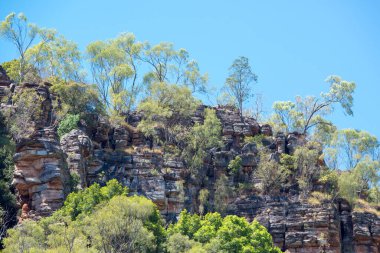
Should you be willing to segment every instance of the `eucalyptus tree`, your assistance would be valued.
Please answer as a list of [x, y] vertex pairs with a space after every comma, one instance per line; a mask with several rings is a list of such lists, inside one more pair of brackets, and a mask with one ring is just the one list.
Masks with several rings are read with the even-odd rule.
[[338, 168], [340, 163], [340, 167], [346, 169], [352, 169], [356, 167], [360, 161], [361, 161], [367, 156], [373, 160], [378, 160], [377, 153], [379, 149], [380, 145], [377, 137], [373, 135], [366, 131], [354, 129], [341, 129], [335, 131], [330, 141], [326, 145], [326, 146], [330, 152], [327, 154], [330, 167], [333, 168]]
[[[162, 142], [165, 144], [173, 144], [178, 143], [178, 139], [188, 131], [187, 127], [184, 123], [189, 122], [196, 109], [200, 103], [192, 96], [191, 92], [187, 87], [174, 84], [169, 84], [165, 82], [154, 82], [149, 86], [148, 91], [149, 94], [139, 105], [137, 109], [144, 112], [144, 116], [138, 126], [138, 129], [143, 132], [145, 136], [153, 138], [158, 143]], [[163, 131], [161, 136], [159, 129]]]
[[[139, 60], [139, 55], [142, 48], [142, 42], [137, 42], [133, 34], [122, 34], [115, 39], [104, 41], [97, 41], [88, 45], [87, 50], [91, 66], [91, 70], [94, 81], [97, 84], [98, 90], [104, 103], [109, 109], [113, 109], [118, 114], [129, 112], [134, 103], [134, 100], [139, 90], [139, 84], [137, 80], [138, 73], [137, 68]], [[112, 105], [110, 102], [112, 100]]]
[[38, 72], [40, 77], [47, 78], [60, 78], [66, 82], [71, 81], [75, 81], [84, 82], [84, 74], [82, 71], [82, 56], [77, 44], [68, 40], [64, 36], [60, 36], [56, 36], [47, 42], [41, 42], [28, 49], [26, 53], [26, 58], [29, 63], [33, 63], [35, 68]]
[[312, 129], [317, 126], [324, 125], [332, 125], [332, 123], [326, 120], [324, 117], [331, 114], [337, 104], [339, 104], [343, 109], [345, 114], [349, 115], [353, 115], [352, 106], [353, 108], [353, 94], [356, 87], [356, 83], [343, 80], [337, 76], [329, 76], [325, 81], [329, 83], [330, 87], [329, 91], [318, 96], [308, 96], [304, 98], [297, 95], [295, 102], [289, 101], [278, 101], [273, 104], [274, 113], [271, 119], [275, 125], [279, 126], [281, 130], [285, 130], [286, 132], [293, 131], [297, 131], [304, 134], [308, 133]]
[[234, 60], [233, 64], [229, 68], [230, 73], [225, 82], [225, 87], [227, 91], [235, 100], [238, 106], [240, 112], [241, 118], [243, 115], [243, 103], [249, 99], [252, 95], [252, 84], [256, 83], [258, 79], [257, 75], [253, 72], [249, 62], [248, 58], [242, 56]]
[[0, 36], [9, 41], [15, 46], [18, 52], [19, 56], [19, 62], [20, 66], [19, 71], [19, 79], [14, 81], [24, 81], [25, 75], [30, 71], [34, 64], [29, 65], [27, 64], [26, 53], [33, 45], [34, 42], [38, 39], [40, 40], [40, 44], [44, 44], [52, 40], [55, 35], [55, 31], [48, 29], [40, 28], [36, 25], [28, 22], [27, 17], [22, 13], [17, 14], [12, 12], [1, 22], [0, 27]]
[[196, 92], [205, 93], [207, 89], [206, 86], [208, 81], [208, 77], [207, 73], [203, 74], [200, 71], [198, 63], [196, 61], [189, 58], [189, 54], [186, 50], [182, 48], [177, 51], [172, 43], [162, 42], [153, 46], [148, 43], [145, 46], [141, 59], [150, 66], [150, 71], [145, 74], [144, 79], [145, 83], [150, 84], [154, 82], [165, 82], [173, 84], [188, 86], [194, 94]]

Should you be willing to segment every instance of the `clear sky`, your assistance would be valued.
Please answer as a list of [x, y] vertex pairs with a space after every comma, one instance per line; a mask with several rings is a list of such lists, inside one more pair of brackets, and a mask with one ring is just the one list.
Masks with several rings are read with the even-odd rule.
[[[324, 81], [328, 75], [335, 74], [347, 80], [356, 82], [354, 117], [345, 117], [338, 108], [331, 119], [341, 128], [354, 128], [367, 130], [380, 138], [380, 1], [323, 0], [297, 1], [252, 1], [247, 0], [221, 1], [184, 1], [148, 0], [144, 1], [110, 0], [105, 1], [89, 0], [0, 0], [0, 18], [2, 19], [10, 12], [24, 12], [30, 21], [42, 27], [55, 28], [67, 38], [78, 43], [82, 51], [91, 41], [110, 39], [122, 32], [133, 32], [138, 40], [156, 43], [163, 41], [173, 42], [177, 48], [185, 48], [190, 52], [190, 56], [198, 61], [202, 71], [208, 72], [211, 86], [221, 87], [227, 75], [227, 69], [238, 55], [248, 57], [254, 70], [260, 78], [255, 91], [263, 94], [266, 109], [270, 112], [271, 104], [277, 100], [293, 100], [295, 95], [317, 95], [322, 91], [327, 91], [328, 86]], [[0, 62], [11, 60], [17, 55], [10, 43], [0, 40]]]

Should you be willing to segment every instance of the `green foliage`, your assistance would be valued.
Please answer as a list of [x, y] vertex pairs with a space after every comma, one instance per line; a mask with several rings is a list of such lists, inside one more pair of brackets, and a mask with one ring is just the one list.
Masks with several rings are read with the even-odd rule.
[[339, 158], [344, 165], [346, 169], [350, 169], [355, 167], [367, 154], [374, 160], [376, 151], [379, 146], [379, 143], [376, 137], [367, 132], [353, 129], [343, 129], [337, 131], [334, 136], [330, 143], [329, 147], [336, 151], [335, 156], [330, 158], [336, 160]]
[[228, 167], [229, 171], [233, 173], [235, 175], [237, 175], [242, 167], [242, 158], [240, 156], [236, 156], [234, 159], [229, 162]]
[[321, 175], [319, 179], [319, 182], [326, 185], [329, 192], [334, 193], [336, 192], [338, 188], [338, 184], [339, 176], [337, 172], [338, 171], [327, 169], [321, 173]]
[[[243, 218], [233, 215], [229, 215], [223, 218], [217, 213], [209, 213], [205, 216], [201, 218], [196, 215], [190, 215], [185, 209], [181, 214], [178, 223], [169, 228], [168, 248], [169, 252], [203, 252], [203, 251], [195, 251], [195, 249], [203, 249], [207, 252], [229, 252], [233, 253], [243, 252], [262, 253], [281, 252], [278, 248], [273, 246], [272, 238], [265, 228], [256, 221], [249, 223]], [[177, 244], [173, 243], [178, 240]]]
[[369, 202], [379, 205], [377, 204], [380, 204], [380, 187], [377, 183], [377, 185], [371, 187], [371, 188], [368, 192], [368, 198]]
[[44, 248], [46, 238], [42, 227], [34, 221], [27, 221], [22, 224], [24, 225], [8, 230], [8, 237], [4, 239], [5, 248], [3, 251], [4, 253], [25, 252], [37, 252], [37, 250]]
[[[108, 109], [111, 114], [119, 116], [129, 113], [135, 106], [138, 96], [142, 89], [143, 85], [147, 85], [149, 90], [155, 83], [170, 83], [189, 88], [194, 92], [206, 92], [207, 74], [201, 74], [197, 62], [189, 59], [189, 53], [184, 49], [175, 50], [173, 44], [169, 43], [161, 43], [152, 46], [148, 43], [138, 42], [132, 33], [124, 33], [114, 39], [106, 41], [97, 41], [88, 45], [87, 50], [91, 66], [91, 70], [94, 81], [97, 85], [101, 99]], [[145, 73], [140, 70], [147, 69]], [[143, 77], [142, 80], [138, 77]]]
[[284, 131], [288, 132], [292, 129], [297, 129], [300, 127], [300, 123], [297, 119], [300, 115], [300, 113], [295, 110], [296, 104], [291, 101], [276, 101], [275, 103], [274, 101], [272, 108], [274, 112], [274, 115], [272, 115], [271, 122], [274, 122], [271, 125], [275, 126], [277, 131], [281, 131], [286, 130]]
[[[137, 77], [138, 73], [137, 68], [140, 62], [141, 56], [141, 51], [143, 47], [143, 43], [136, 41], [135, 36], [130, 33], [123, 33], [115, 39], [106, 41], [97, 41], [92, 43], [87, 46], [87, 52], [90, 62], [92, 75], [96, 84], [103, 103], [115, 114], [120, 115], [123, 113], [128, 113], [133, 107], [141, 86], [138, 82]], [[112, 94], [112, 105], [109, 101]]]
[[144, 75], [144, 80], [147, 85], [150, 85], [155, 82], [162, 82], [173, 83], [179, 85], [183, 85], [189, 88], [193, 93], [197, 92], [202, 93], [206, 92], [206, 86], [208, 79], [208, 75], [206, 74], [201, 75], [198, 64], [195, 60], [189, 60], [189, 53], [184, 49], [175, 50], [173, 43], [162, 42], [153, 46], [148, 43], [146, 44], [142, 55], [142, 60], [152, 69]]
[[205, 189], [201, 189], [199, 192], [199, 194], [198, 199], [200, 204], [199, 205], [199, 211], [200, 215], [203, 215], [207, 206], [208, 206], [209, 190]]
[[120, 184], [115, 180], [110, 180], [105, 187], [101, 187], [96, 183], [85, 189], [81, 191], [70, 193], [65, 200], [64, 205], [60, 210], [65, 216], [69, 216], [73, 220], [77, 219], [78, 216], [83, 215], [87, 215], [93, 212], [94, 208], [101, 202], [106, 201], [110, 199], [114, 196], [121, 195], [125, 196], [128, 190]]
[[55, 35], [55, 31], [52, 30], [42, 29], [36, 26], [35, 24], [29, 23], [27, 17], [22, 13], [17, 14], [12, 11], [0, 24], [0, 36], [9, 41], [16, 46], [16, 48], [20, 57], [19, 60], [20, 67], [19, 68], [19, 75], [17, 76], [15, 81], [18, 82], [24, 81], [26, 75], [31, 69], [34, 65], [33, 63], [27, 62], [26, 52], [32, 45], [35, 40], [39, 38], [42, 45], [53, 39]]
[[214, 200], [215, 210], [221, 213], [221, 214], [225, 214], [226, 211], [230, 200], [233, 197], [234, 193], [233, 189], [234, 190], [232, 186], [230, 186], [227, 176], [223, 175], [221, 175], [217, 181], [215, 183], [215, 187]]
[[[267, 194], [278, 194], [281, 189], [285, 187], [285, 183], [289, 176], [291, 172], [289, 169], [289, 165], [287, 164], [282, 165], [276, 161], [271, 159], [269, 155], [262, 153], [260, 156], [260, 162], [256, 172], [255, 172], [257, 177], [260, 178], [260, 189], [262, 193]], [[286, 159], [290, 159], [287, 157], [283, 156]]]
[[335, 175], [331, 184], [334, 191], [338, 191], [339, 195], [347, 200], [354, 205], [357, 199], [360, 199], [378, 202], [377, 193], [379, 186], [378, 182], [379, 182], [378, 172], [380, 167], [377, 155], [379, 143], [376, 137], [367, 132], [353, 129], [341, 129], [334, 132], [326, 145], [324, 152], [324, 159], [327, 165], [332, 169], [337, 169], [341, 167], [345, 169], [339, 176]]
[[25, 54], [27, 62], [33, 65], [38, 72], [39, 76], [43, 78], [60, 78], [66, 82], [70, 80], [75, 81], [82, 81], [84, 78], [84, 74], [81, 70], [81, 54], [76, 43], [66, 40], [63, 35], [57, 36], [53, 35], [49, 41], [42, 41], [27, 50]]
[[13, 103], [17, 106], [9, 108], [5, 108], [3, 112], [5, 119], [6, 124], [8, 129], [14, 140], [19, 141], [24, 138], [30, 137], [34, 132], [35, 128], [35, 124], [39, 122], [42, 118], [42, 111], [40, 105], [42, 104], [43, 98], [37, 94], [37, 92], [33, 91], [31, 92], [24, 92], [16, 93], [13, 97]]
[[302, 194], [307, 195], [311, 190], [313, 185], [319, 178], [321, 173], [320, 168], [318, 164], [320, 156], [320, 147], [313, 147], [311, 142], [308, 146], [304, 146], [298, 147], [294, 153], [294, 157], [295, 161], [294, 166], [296, 169], [296, 173], [298, 186]]
[[211, 241], [212, 239], [216, 237], [216, 234], [218, 230], [222, 225], [223, 221], [223, 219], [220, 214], [215, 212], [216, 213], [207, 213], [201, 220], [201, 225], [197, 232], [195, 233], [194, 234], [194, 239], [199, 242], [203, 243], [207, 243]]
[[263, 143], [262, 142], [265, 136], [262, 134], [257, 134], [259, 135], [251, 136], [246, 136], [244, 137], [244, 141], [245, 145], [247, 143], [255, 143], [257, 147], [262, 147], [263, 145]]
[[[67, 81], [57, 78], [52, 77], [47, 80], [53, 84], [51, 91], [58, 95], [61, 102], [60, 107], [58, 112], [58, 116], [62, 117], [64, 115], [69, 114], [85, 116], [90, 113], [104, 114], [103, 110], [103, 106], [99, 100], [99, 94], [94, 86], [75, 82]], [[80, 96], [77, 95], [80, 94]]]
[[191, 129], [189, 133], [186, 137], [186, 146], [183, 151], [182, 155], [189, 166], [194, 176], [198, 177], [204, 175], [201, 170], [203, 168], [204, 160], [207, 155], [207, 151], [212, 148], [216, 148], [222, 146], [221, 135], [222, 128], [220, 120], [216, 116], [215, 110], [206, 108], [205, 111], [205, 116], [203, 124], [196, 123]]
[[69, 182], [70, 190], [73, 192], [78, 190], [78, 185], [79, 187], [81, 182], [80, 178], [80, 175], [76, 172], [70, 172], [70, 177]]
[[335, 103], [339, 103], [342, 107], [343, 108], [345, 113], [349, 115], [353, 115], [352, 106], [353, 108], [353, 93], [356, 87], [356, 83], [343, 80], [338, 76], [331, 75], [325, 80], [330, 84], [330, 88], [329, 92], [325, 93], [322, 93], [322, 97], [324, 98], [326, 102]]
[[193, 240], [189, 239], [189, 237], [180, 233], [174, 233], [168, 238], [167, 245], [166, 244], [168, 253], [177, 253], [184, 252], [188, 253], [193, 251], [191, 250], [199, 249], [198, 250], [193, 252], [197, 252], [195, 253], [203, 252], [201, 247], [201, 244]]
[[58, 135], [61, 137], [65, 134], [70, 132], [72, 130], [77, 128], [78, 127], [78, 123], [80, 119], [80, 115], [73, 115], [69, 114], [65, 116], [65, 117], [59, 124], [57, 131]]
[[183, 235], [187, 236], [191, 239], [193, 239], [194, 235], [201, 227], [201, 218], [199, 215], [195, 214], [190, 214], [185, 208], [181, 213], [178, 221], [175, 225], [170, 227], [168, 233], [170, 234], [179, 233]]
[[295, 157], [292, 155], [288, 155], [290, 154], [283, 153], [280, 157], [280, 163], [281, 165], [285, 170], [292, 171], [294, 170]]
[[243, 114], [243, 103], [249, 99], [252, 95], [252, 88], [251, 86], [252, 82], [257, 82], [257, 75], [253, 73], [247, 57], [240, 57], [235, 59], [233, 63], [229, 69], [230, 73], [225, 83], [225, 87], [227, 91], [235, 100], [240, 111], [241, 117]]
[[139, 252], [143, 253], [165, 252], [164, 243], [166, 239], [166, 235], [160, 215], [153, 202], [143, 197], [126, 197], [127, 189], [114, 180], [110, 180], [104, 188], [96, 184], [84, 190], [69, 195], [63, 207], [50, 217], [44, 218], [39, 221], [24, 221], [22, 225], [9, 230], [9, 236], [4, 240], [5, 248], [4, 252]]
[[7, 228], [13, 225], [15, 219], [17, 209], [16, 202], [16, 198], [11, 188], [11, 183], [12, 183], [14, 167], [13, 156], [15, 152], [15, 144], [7, 133], [5, 125], [3, 121], [4, 119], [0, 113], [0, 242], [5, 235]]
[[155, 213], [155, 206], [151, 201], [145, 198], [136, 196], [132, 197], [120, 196], [115, 196], [105, 205], [101, 208], [95, 211], [93, 215], [89, 216], [85, 222], [89, 227], [89, 235], [96, 240], [94, 240], [94, 247], [99, 250], [103, 250], [106, 252], [155, 252], [156, 247], [154, 234], [145, 227], [144, 223], [149, 220], [151, 215]]
[[336, 104], [340, 104], [346, 114], [353, 115], [352, 109], [353, 103], [353, 99], [352, 95], [356, 87], [355, 83], [342, 80], [339, 76], [331, 76], [326, 80], [330, 85], [330, 90], [326, 93], [322, 93], [320, 97], [310, 96], [303, 98], [299, 96], [296, 97], [296, 102], [286, 101], [279, 101], [274, 103], [273, 106], [274, 113], [271, 119], [272, 125], [277, 127], [276, 131], [284, 131], [286, 132], [297, 131], [305, 134], [306, 133], [317, 126], [323, 125], [332, 126], [332, 123], [323, 118], [325, 116], [332, 112]]
[[339, 192], [340, 196], [348, 200], [352, 204], [359, 198], [366, 198], [371, 188], [376, 190], [379, 186], [379, 173], [380, 165], [379, 161], [374, 161], [367, 155], [362, 161], [358, 162], [355, 168], [349, 171], [342, 172], [338, 180]]
[[[158, 143], [163, 142], [167, 144], [173, 144], [179, 141], [179, 140], [186, 132], [185, 124], [183, 123], [188, 121], [194, 113], [200, 102], [192, 96], [191, 92], [187, 87], [156, 82], [149, 87], [149, 95], [145, 100], [141, 102], [138, 108], [139, 110], [144, 112], [144, 117], [138, 126], [138, 129], [143, 132], [145, 136], [154, 138]], [[163, 130], [163, 136], [160, 136], [158, 129]]]
[[4, 69], [6, 72], [8, 76], [11, 80], [16, 81], [20, 79], [19, 75], [20, 69], [20, 64], [19, 60], [15, 59], [12, 60], [7, 62], [5, 62], [1, 63], [1, 65]]

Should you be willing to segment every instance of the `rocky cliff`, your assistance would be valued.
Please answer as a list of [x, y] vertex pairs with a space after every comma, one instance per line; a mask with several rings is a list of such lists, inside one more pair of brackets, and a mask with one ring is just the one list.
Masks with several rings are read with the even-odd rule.
[[[48, 215], [61, 206], [69, 190], [70, 178], [78, 178], [77, 187], [83, 188], [95, 182], [103, 184], [109, 179], [116, 178], [130, 189], [131, 194], [145, 195], [156, 203], [164, 217], [168, 220], [175, 219], [183, 208], [196, 212], [200, 210], [198, 197], [200, 189], [208, 189], [210, 193], [209, 199], [212, 203], [215, 192], [215, 182], [223, 175], [227, 175], [229, 184], [259, 184], [261, 179], [255, 178], [254, 172], [260, 162], [258, 143], [245, 143], [243, 138], [261, 135], [260, 144], [269, 151], [274, 159], [283, 153], [291, 154], [297, 146], [306, 144], [305, 136], [295, 133], [288, 134], [278, 133], [274, 136], [270, 125], [261, 125], [252, 118], [241, 118], [235, 110], [225, 107], [215, 107], [216, 113], [222, 124], [223, 147], [210, 150], [204, 164], [205, 178], [200, 182], [193, 179], [185, 163], [178, 155], [165, 151], [151, 140], [145, 138], [136, 128], [143, 115], [135, 112], [126, 119], [126, 124], [113, 126], [102, 116], [92, 115], [91, 126], [82, 121], [78, 129], [73, 130], [58, 140], [54, 118], [54, 94], [50, 93], [49, 84], [25, 84], [11, 91], [9, 79], [0, 70], [0, 94], [23, 92], [34, 92], [41, 97], [42, 119], [35, 127], [33, 134], [28, 138], [18, 142], [14, 159], [16, 164], [13, 183], [16, 187], [19, 203], [23, 210], [21, 219]], [[250, 186], [232, 197], [227, 199], [228, 205], [226, 213], [244, 216], [251, 220], [256, 219], [266, 226], [273, 237], [274, 241], [283, 251], [294, 252], [334, 252], [338, 253], [363, 252], [380, 253], [380, 218], [374, 214], [354, 212], [348, 203], [343, 200], [323, 203], [317, 206], [312, 206], [295, 191], [269, 196], [261, 195]], [[238, 155], [242, 156], [242, 168], [238, 175], [232, 176], [226, 172], [227, 164]], [[193, 122], [202, 122], [206, 106], [200, 106], [192, 119]]]

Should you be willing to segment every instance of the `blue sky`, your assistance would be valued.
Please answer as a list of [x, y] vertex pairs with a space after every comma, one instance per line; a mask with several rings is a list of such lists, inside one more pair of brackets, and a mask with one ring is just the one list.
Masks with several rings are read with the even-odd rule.
[[[291, 1], [245, 1], [241, 0], [229, 1], [154, 1], [128, 1], [124, 0], [90, 1], [67, 0], [63, 1], [39, 0], [0, 0], [0, 18], [4, 18], [9, 12], [24, 12], [31, 21], [42, 27], [55, 28], [67, 38], [78, 43], [82, 50], [92, 41], [112, 38], [123, 32], [133, 32], [138, 40], [156, 43], [163, 41], [173, 42], [177, 48], [186, 48], [192, 57], [199, 62], [201, 70], [209, 73], [210, 85], [221, 88], [227, 75], [227, 69], [238, 55], [248, 57], [254, 70], [259, 77], [255, 92], [263, 94], [266, 109], [270, 112], [271, 104], [277, 100], [293, 100], [295, 95], [316, 95], [328, 89], [328, 85], [323, 82], [328, 75], [336, 74], [347, 80], [356, 82], [354, 117], [345, 117], [338, 107], [332, 118], [337, 127], [364, 129], [380, 137], [380, 75], [380, 1], [335, 1], [331, 0]], [[10, 43], [0, 40], [0, 63], [16, 57], [16, 52]]]

